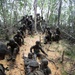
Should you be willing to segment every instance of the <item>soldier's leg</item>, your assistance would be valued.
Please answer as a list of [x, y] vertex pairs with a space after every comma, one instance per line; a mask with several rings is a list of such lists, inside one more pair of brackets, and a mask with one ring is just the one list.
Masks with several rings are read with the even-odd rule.
[[19, 46], [23, 45], [22, 44], [21, 41], [21, 37], [20, 39], [19, 37], [17, 41]]
[[25, 39], [21, 38], [21, 44], [24, 45], [24, 40]]
[[35, 53], [33, 56], [34, 61], [35, 60], [37, 60], [37, 55]]
[[9, 52], [9, 58], [6, 60], [8, 61], [12, 60], [13, 53], [13, 49], [9, 48], [8, 54]]
[[15, 61], [18, 51], [19, 51], [18, 48], [15, 48], [13, 52], [12, 61]]

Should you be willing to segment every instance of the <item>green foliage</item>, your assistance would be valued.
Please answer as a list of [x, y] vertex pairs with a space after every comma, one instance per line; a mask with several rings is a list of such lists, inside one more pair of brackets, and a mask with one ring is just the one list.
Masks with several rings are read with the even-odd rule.
[[61, 70], [61, 74], [64, 75], [68, 75], [66, 71], [64, 70], [64, 66], [62, 66]]
[[66, 50], [65, 51], [65, 55], [66, 55], [71, 58], [74, 59], [75, 59], [75, 47], [73, 45], [70, 49]]
[[63, 70], [62, 75], [68, 75], [66, 71], [64, 71]]
[[24, 3], [23, 2], [19, 2], [21, 7], [25, 6], [24, 5]]

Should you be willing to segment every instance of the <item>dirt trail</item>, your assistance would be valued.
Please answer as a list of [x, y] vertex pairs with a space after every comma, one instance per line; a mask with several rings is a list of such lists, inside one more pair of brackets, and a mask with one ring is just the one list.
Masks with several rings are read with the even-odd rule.
[[[0, 61], [0, 63], [4, 64], [5, 67], [8, 66], [10, 70], [7, 72], [5, 73], [8, 75], [24, 75], [24, 63], [22, 57], [23, 57], [23, 53], [26, 55], [28, 55], [28, 53], [30, 49], [30, 47], [34, 45], [37, 40], [39, 40], [39, 35], [35, 35], [37, 36], [29, 36], [26, 38], [25, 39], [25, 43], [24, 44], [20, 49], [20, 51], [18, 55], [17, 54], [16, 62], [15, 63], [8, 62], [5, 60]], [[60, 54], [56, 51], [62, 51], [63, 49], [62, 45], [54, 43], [53, 43], [49, 46], [51, 47], [47, 47], [50, 45], [46, 45], [46, 47], [44, 44], [43, 50], [44, 48], [45, 52], [47, 52], [49, 60], [50, 58], [53, 59], [60, 57]], [[55, 66], [53, 66], [55, 65], [49, 62], [49, 67], [51, 68], [52, 74], [53, 75], [61, 75], [60, 70], [60, 68], [57, 70]], [[47, 48], [51, 49], [49, 50], [51, 51], [47, 51]], [[61, 44], [61, 41], [60, 42]], [[10, 66], [10, 64], [11, 64], [11, 65]], [[14, 67], [13, 65], [14, 64]]]

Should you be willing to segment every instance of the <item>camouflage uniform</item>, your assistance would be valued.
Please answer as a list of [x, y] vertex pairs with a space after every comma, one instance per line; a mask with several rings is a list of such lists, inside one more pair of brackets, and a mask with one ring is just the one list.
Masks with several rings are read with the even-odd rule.
[[44, 51], [40, 46], [40, 42], [38, 41], [36, 41], [36, 45], [35, 45], [30, 48], [30, 52], [33, 53], [32, 50], [34, 50], [35, 60], [36, 58], [37, 57], [41, 57], [40, 51], [46, 55], [47, 55]]
[[46, 59], [42, 59], [42, 60], [40, 67], [41, 71], [42, 70], [45, 75], [50, 75], [51, 73], [51, 71], [49, 67], [48, 66], [48, 60]]
[[27, 75], [44, 75], [44, 73], [42, 71], [38, 70], [39, 66], [38, 62], [36, 61], [33, 61], [29, 62], [30, 69], [30, 73]]
[[9, 47], [10, 55], [11, 58], [9, 59], [14, 61], [16, 57], [16, 55], [17, 55], [19, 51], [19, 47], [17, 43], [13, 40], [9, 40], [8, 44], [7, 42], [7, 47]]

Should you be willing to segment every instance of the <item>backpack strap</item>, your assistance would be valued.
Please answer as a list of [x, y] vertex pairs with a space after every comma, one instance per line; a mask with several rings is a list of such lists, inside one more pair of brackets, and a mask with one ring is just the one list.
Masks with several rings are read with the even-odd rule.
[[44, 75], [42, 71], [36, 71], [35, 70], [34, 75]]

